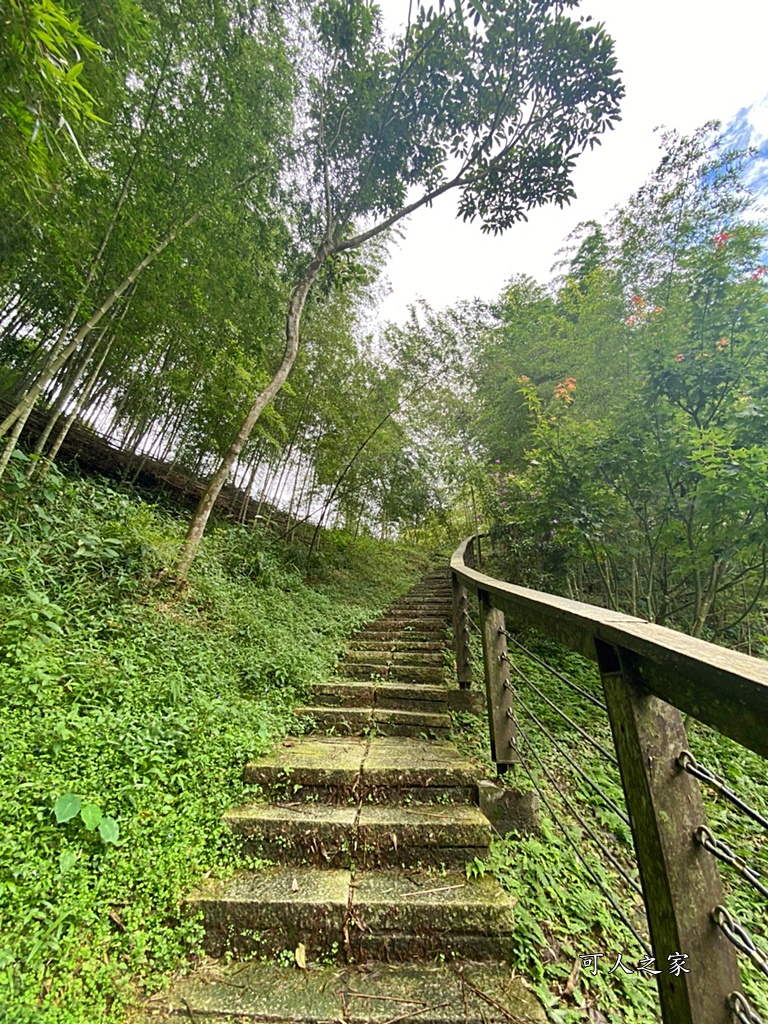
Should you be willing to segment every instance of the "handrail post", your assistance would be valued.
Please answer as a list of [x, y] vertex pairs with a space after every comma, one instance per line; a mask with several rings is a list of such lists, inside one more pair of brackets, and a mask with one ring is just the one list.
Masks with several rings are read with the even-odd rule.
[[[637, 854], [656, 965], [662, 1015], [665, 1024], [730, 1024], [732, 1017], [727, 996], [742, 989], [735, 951], [712, 919], [712, 910], [724, 902], [716, 861], [694, 839], [695, 830], [707, 823], [698, 783], [678, 765], [677, 758], [688, 743], [679, 711], [649, 693], [642, 680], [638, 655], [596, 639], [595, 646]], [[670, 974], [668, 958], [677, 953], [688, 955], [685, 964], [691, 973]]]
[[452, 573], [453, 598], [452, 602], [454, 649], [458, 685], [460, 689], [469, 689], [473, 681], [473, 674], [470, 644], [468, 601], [468, 593], [466, 588], [460, 584], [455, 573]]
[[492, 605], [490, 596], [486, 591], [478, 590], [478, 597], [484, 661], [484, 671], [489, 721], [491, 756], [501, 775], [510, 764], [517, 763], [519, 759], [516, 747], [516, 732], [513, 711], [513, 690], [510, 676], [504, 612]]

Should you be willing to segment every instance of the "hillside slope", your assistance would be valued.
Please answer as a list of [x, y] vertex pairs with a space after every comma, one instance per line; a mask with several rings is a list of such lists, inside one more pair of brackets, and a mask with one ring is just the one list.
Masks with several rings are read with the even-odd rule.
[[242, 767], [248, 758], [266, 752], [280, 735], [302, 728], [291, 711], [311, 682], [329, 673], [347, 635], [408, 587], [426, 564], [421, 556], [390, 544], [329, 534], [310, 585], [299, 570], [306, 550], [249, 527], [222, 525], [210, 533], [188, 590], [177, 596], [162, 579], [183, 533], [185, 521], [104, 480], [65, 477], [54, 471], [40, 484], [24, 488], [20, 472], [0, 505], [0, 671], [5, 699], [0, 785], [3, 793], [0, 840], [0, 1012], [14, 1021], [76, 1022], [117, 1020], [137, 987], [152, 987], [196, 945], [197, 925], [179, 921], [179, 898], [203, 877], [226, 871], [239, 857], [219, 820], [224, 809], [243, 798]]

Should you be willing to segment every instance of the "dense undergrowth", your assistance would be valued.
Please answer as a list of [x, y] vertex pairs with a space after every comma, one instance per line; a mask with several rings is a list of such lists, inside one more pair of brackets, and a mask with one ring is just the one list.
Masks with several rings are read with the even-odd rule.
[[0, 1018], [14, 1024], [119, 1020], [140, 991], [154, 986], [196, 948], [200, 927], [179, 914], [180, 898], [204, 877], [231, 870], [239, 856], [219, 817], [242, 794], [241, 769], [248, 757], [265, 751], [296, 724], [291, 711], [313, 679], [329, 674], [346, 635], [409, 586], [425, 563], [404, 547], [338, 534], [325, 535], [310, 585], [300, 571], [306, 550], [249, 527], [221, 525], [209, 535], [187, 591], [178, 597], [163, 578], [182, 537], [183, 521], [111, 483], [63, 476], [53, 469], [38, 485], [23, 484], [24, 456], [18, 456], [0, 504], [0, 681], [3, 697], [0, 835]]
[[[519, 791], [539, 791], [542, 829], [538, 835], [511, 834], [493, 841], [488, 860], [469, 865], [469, 874], [493, 873], [516, 900], [517, 955], [512, 966], [533, 982], [554, 1024], [572, 1024], [586, 1020], [599, 1024], [620, 1020], [628, 1024], [652, 1024], [660, 1019], [655, 975], [636, 971], [644, 951], [595, 881], [608, 891], [642, 940], [648, 937], [643, 904], [586, 829], [590, 830], [630, 879], [639, 882], [630, 828], [606, 802], [607, 796], [620, 811], [626, 811], [617, 768], [586, 741], [561, 715], [565, 713], [610, 753], [613, 747], [607, 714], [512, 645], [521, 762], [503, 777]], [[753, 808], [768, 816], [768, 765], [763, 759], [698, 722], [687, 723], [689, 746], [697, 760], [725, 779]], [[759, 827], [704, 785], [705, 808], [710, 828], [765, 878], [768, 873], [764, 834]], [[732, 869], [720, 865], [727, 905], [763, 949], [768, 941], [768, 926], [762, 897]], [[534, 635], [519, 636], [532, 653], [599, 700], [602, 696], [600, 680], [592, 663]], [[491, 771], [485, 719], [463, 715], [457, 741]], [[746, 957], [738, 956], [745, 989], [757, 1011], [768, 1015], [768, 996], [762, 976]], [[600, 953], [596, 975], [580, 958]], [[667, 972], [669, 952], [649, 967]], [[600, 787], [602, 795], [589, 786], [579, 769]], [[702, 969], [690, 955], [686, 966], [693, 972]], [[620, 966], [610, 973], [619, 955], [631, 974]], [[534, 687], [549, 698], [558, 710], [547, 704]], [[475, 663], [481, 664], [479, 643]]]

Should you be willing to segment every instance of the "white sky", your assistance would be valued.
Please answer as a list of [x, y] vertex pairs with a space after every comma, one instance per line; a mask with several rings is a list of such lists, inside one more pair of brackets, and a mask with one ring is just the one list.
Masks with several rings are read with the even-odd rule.
[[[581, 156], [574, 179], [578, 199], [563, 210], [553, 207], [531, 212], [529, 222], [515, 226], [499, 238], [483, 235], [478, 224], [465, 224], [455, 217], [457, 197], [448, 193], [430, 209], [421, 209], [407, 222], [405, 239], [393, 247], [387, 272], [392, 291], [379, 308], [382, 319], [400, 321], [406, 316], [408, 304], [421, 297], [437, 308], [474, 296], [493, 299], [513, 273], [526, 273], [546, 283], [557, 251], [570, 231], [582, 220], [601, 220], [613, 206], [624, 201], [641, 184], [659, 160], [658, 138], [652, 130], [661, 124], [687, 133], [711, 118], [727, 123], [741, 109], [763, 98], [768, 92], [768, 4], [761, 0], [584, 0], [577, 11], [604, 23], [613, 39], [626, 90], [621, 123], [603, 138], [602, 145]], [[408, 0], [379, 0], [388, 32], [395, 32], [407, 16]]]

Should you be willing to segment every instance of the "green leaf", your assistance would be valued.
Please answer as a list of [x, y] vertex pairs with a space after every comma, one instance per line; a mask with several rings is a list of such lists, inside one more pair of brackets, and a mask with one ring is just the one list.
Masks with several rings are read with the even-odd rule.
[[116, 820], [110, 816], [106, 816], [101, 819], [98, 828], [99, 834], [104, 842], [115, 844], [119, 836], [119, 826]]
[[91, 803], [83, 806], [80, 812], [81, 818], [86, 828], [92, 831], [97, 827], [102, 820], [102, 810], [96, 805]]
[[82, 804], [81, 798], [72, 794], [64, 794], [57, 799], [53, 808], [57, 823], [64, 823], [75, 817], [80, 811]]
[[77, 854], [71, 850], [63, 850], [59, 856], [59, 867], [61, 874], [66, 874], [75, 864], [77, 860]]

